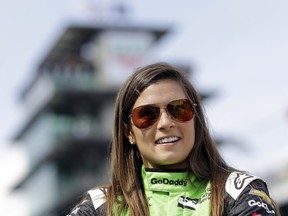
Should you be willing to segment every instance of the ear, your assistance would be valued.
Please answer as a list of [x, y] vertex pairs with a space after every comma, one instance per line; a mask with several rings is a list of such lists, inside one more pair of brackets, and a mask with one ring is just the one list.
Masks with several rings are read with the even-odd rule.
[[131, 145], [134, 145], [135, 143], [135, 137], [132, 131], [132, 130], [127, 127], [125, 129], [125, 135], [129, 141]]
[[134, 134], [133, 134], [131, 130], [128, 136], [128, 139], [131, 145], [135, 145], [136, 143]]

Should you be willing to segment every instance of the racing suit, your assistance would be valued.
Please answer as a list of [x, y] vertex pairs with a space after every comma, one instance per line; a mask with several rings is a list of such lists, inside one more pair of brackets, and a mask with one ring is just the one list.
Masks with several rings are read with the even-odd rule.
[[[148, 201], [150, 215], [165, 216], [174, 216], [178, 215], [185, 216], [207, 216], [211, 214], [210, 198], [211, 190], [211, 186], [210, 182], [204, 182], [193, 176], [188, 181], [186, 172], [179, 171], [165, 172], [149, 169], [142, 167], [142, 178], [146, 196]], [[272, 202], [269, 197], [267, 186], [262, 180], [255, 176], [248, 175], [240, 172], [232, 172], [227, 179], [225, 186], [225, 215], [232, 216], [252, 216], [275, 215], [275, 210]], [[83, 202], [79, 204], [69, 216], [79, 216], [106, 215], [104, 206], [105, 200], [103, 191], [99, 189], [89, 191]], [[125, 214], [129, 215], [129, 212]]]

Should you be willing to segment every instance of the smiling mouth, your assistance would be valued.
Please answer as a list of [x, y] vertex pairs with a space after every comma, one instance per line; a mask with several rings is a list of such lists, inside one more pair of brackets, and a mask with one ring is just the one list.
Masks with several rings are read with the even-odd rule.
[[180, 140], [180, 138], [175, 136], [171, 137], [168, 137], [162, 138], [156, 141], [155, 143], [158, 144], [164, 144], [178, 142], [176, 141]]

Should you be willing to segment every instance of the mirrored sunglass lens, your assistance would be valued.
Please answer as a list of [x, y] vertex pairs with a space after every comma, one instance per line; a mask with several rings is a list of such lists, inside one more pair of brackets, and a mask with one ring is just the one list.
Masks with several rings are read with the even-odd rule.
[[159, 114], [160, 109], [157, 107], [156, 107], [149, 105], [145, 105], [147, 106], [142, 106], [134, 109], [132, 112], [132, 120], [135, 126], [136, 126], [139, 128], [145, 128], [149, 127], [155, 123], [157, 121]]
[[191, 104], [188, 99], [183, 99], [185, 100], [178, 100], [170, 102], [167, 106], [167, 110], [168, 110], [171, 116], [177, 120], [182, 121], [187, 121], [191, 120], [193, 116], [193, 112]]

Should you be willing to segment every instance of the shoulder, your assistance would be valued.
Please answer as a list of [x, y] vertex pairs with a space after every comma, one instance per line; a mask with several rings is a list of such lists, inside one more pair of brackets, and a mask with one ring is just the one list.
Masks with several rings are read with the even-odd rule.
[[225, 188], [225, 204], [226, 212], [230, 215], [275, 215], [274, 204], [269, 195], [269, 192], [266, 183], [260, 178], [256, 176], [248, 174], [244, 172], [232, 172], [228, 177], [226, 181]]
[[236, 200], [243, 190], [252, 182], [261, 178], [242, 172], [232, 172], [228, 177], [226, 181], [225, 187], [225, 191], [235, 200]]
[[103, 189], [92, 189], [94, 190], [89, 190], [84, 196], [84, 197], [81, 202], [78, 203], [67, 216], [87, 216], [102, 215], [106, 215], [105, 213], [105, 209], [104, 205], [105, 201], [105, 194]]
[[105, 189], [101, 188], [96, 188], [98, 189], [93, 189], [88, 191], [89, 196], [90, 196], [92, 202], [95, 209], [97, 209], [105, 203]]

